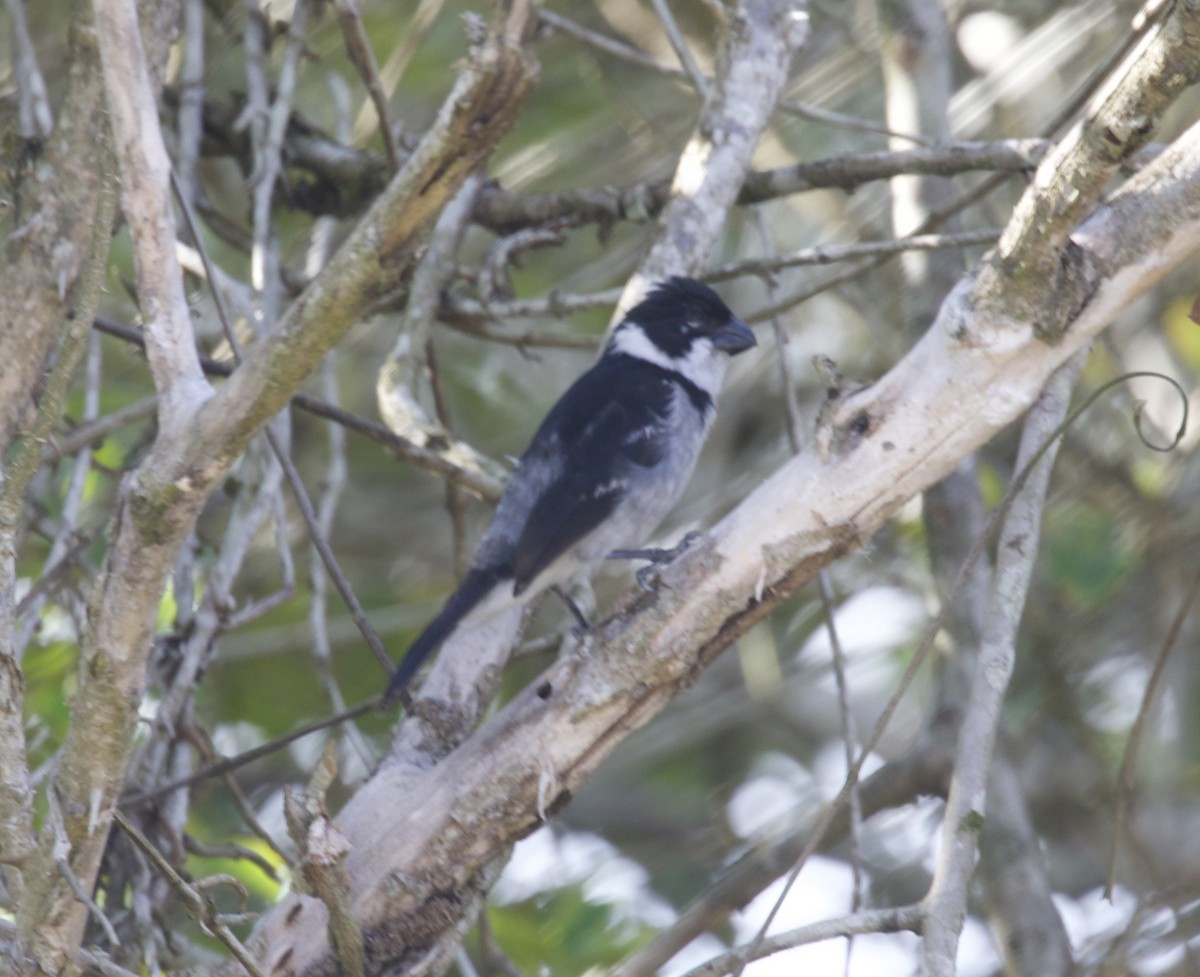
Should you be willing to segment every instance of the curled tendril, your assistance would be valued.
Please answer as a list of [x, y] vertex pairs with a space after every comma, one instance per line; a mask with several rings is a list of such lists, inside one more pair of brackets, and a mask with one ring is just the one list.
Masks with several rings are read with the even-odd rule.
[[1162, 453], [1173, 451], [1181, 442], [1186, 432], [1189, 415], [1189, 401], [1188, 396], [1181, 384], [1171, 376], [1154, 371], [1132, 371], [1118, 376], [1102, 384], [1077, 406], [1046, 439], [1047, 444], [1036, 454], [1027, 467], [1031, 469], [1040, 458], [1046, 446], [1065, 433], [1083, 413], [1112, 388], [1137, 378], [1149, 378], [1161, 380], [1171, 385], [1179, 396], [1182, 408], [1182, 416], [1177, 430], [1171, 442], [1165, 446], [1153, 443], [1145, 434], [1142, 423], [1145, 407], [1145, 401], [1136, 401], [1133, 408], [1133, 422], [1136, 433], [1144, 446], [1151, 450]]
[[[1135, 401], [1133, 415], [1134, 427], [1143, 445], [1151, 450], [1158, 452], [1170, 452], [1179, 445], [1186, 431], [1189, 412], [1189, 398], [1179, 382], [1168, 375], [1152, 371], [1140, 371], [1124, 374], [1117, 377], [1100, 387], [1082, 406], [1086, 407], [1112, 386], [1134, 378], [1147, 377], [1161, 380], [1170, 384], [1179, 395], [1182, 406], [1182, 417], [1176, 433], [1170, 444], [1163, 446], [1155, 444], [1148, 439], [1143, 431], [1142, 422], [1145, 405], [1145, 401]], [[1074, 420], [1074, 414], [1068, 420]]]

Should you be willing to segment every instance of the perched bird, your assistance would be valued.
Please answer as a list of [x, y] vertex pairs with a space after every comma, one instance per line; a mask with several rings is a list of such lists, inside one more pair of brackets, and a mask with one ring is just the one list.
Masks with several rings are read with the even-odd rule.
[[478, 622], [527, 601], [545, 589], [563, 583], [587, 565], [605, 558], [617, 547], [640, 545], [670, 510], [688, 482], [712, 420], [728, 357], [757, 345], [753, 334], [710, 287], [689, 278], [673, 277], [658, 283], [618, 324], [597, 362], [574, 382], [548, 413], [509, 479], [460, 586], [409, 649], [389, 685], [385, 698], [395, 700], [424, 662], [467, 617]]

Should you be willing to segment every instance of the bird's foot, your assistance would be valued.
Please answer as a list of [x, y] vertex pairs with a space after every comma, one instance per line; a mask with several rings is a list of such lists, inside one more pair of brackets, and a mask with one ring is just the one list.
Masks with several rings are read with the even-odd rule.
[[651, 592], [655, 589], [651, 579], [660, 567], [671, 562], [704, 536], [702, 531], [695, 530], [687, 533], [676, 546], [669, 548], [625, 549], [611, 551], [608, 555], [608, 559], [637, 559], [649, 561], [648, 565], [639, 569], [635, 574], [638, 584], [644, 591]]
[[578, 635], [586, 634], [591, 628], [589, 620], [575, 600], [559, 585], [554, 585], [549, 589], [562, 600], [576, 621], [576, 631]]

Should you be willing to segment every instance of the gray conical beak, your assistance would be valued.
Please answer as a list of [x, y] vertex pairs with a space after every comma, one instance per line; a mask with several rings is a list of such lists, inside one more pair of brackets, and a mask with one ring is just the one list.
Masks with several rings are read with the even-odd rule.
[[712, 341], [714, 346], [732, 356], [737, 354], [757, 345], [756, 337], [747, 325], [737, 318], [733, 318], [713, 334]]

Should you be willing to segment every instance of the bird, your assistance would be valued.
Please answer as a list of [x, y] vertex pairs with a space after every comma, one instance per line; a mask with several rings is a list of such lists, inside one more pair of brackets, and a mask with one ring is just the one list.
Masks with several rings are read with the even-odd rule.
[[512, 472], [459, 586], [408, 650], [386, 688], [385, 703], [407, 697], [407, 687], [422, 665], [464, 621], [480, 622], [523, 603], [551, 587], [557, 587], [622, 546], [641, 545], [671, 509], [689, 481], [713, 418], [728, 359], [756, 345], [754, 334], [712, 288], [692, 278], [674, 276], [657, 281], [617, 324], [596, 362], [573, 383], [548, 412]]

